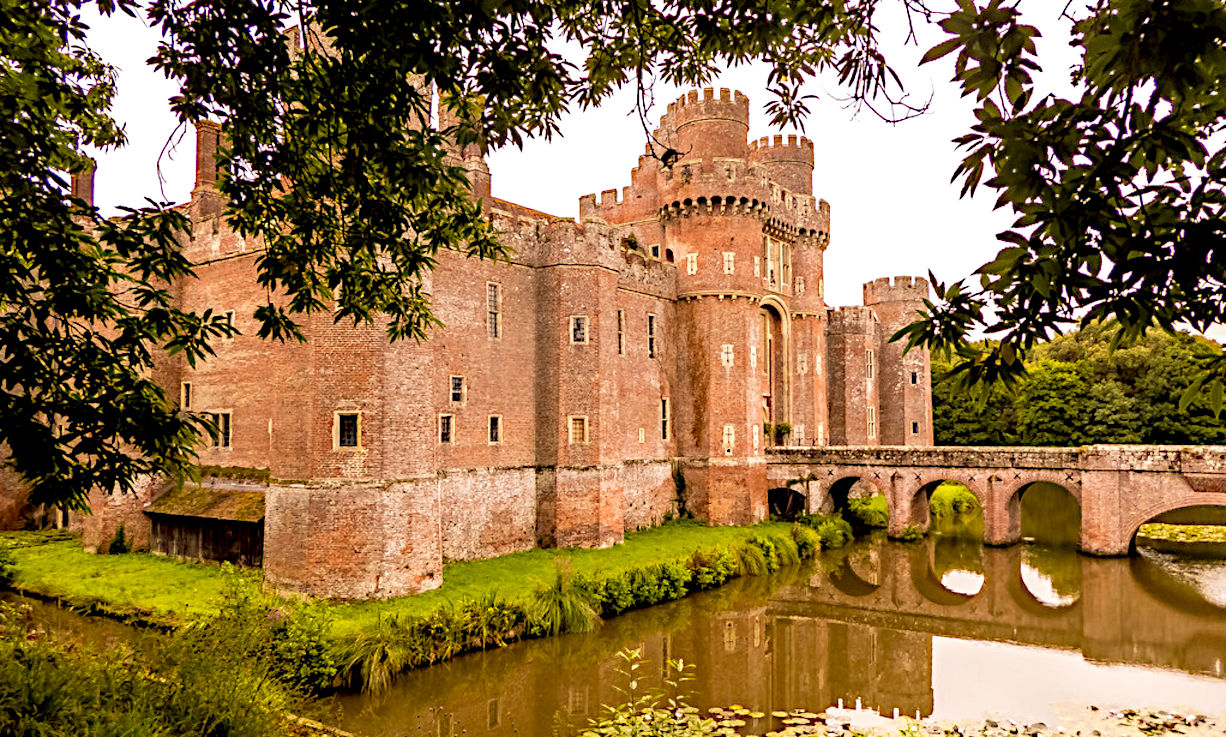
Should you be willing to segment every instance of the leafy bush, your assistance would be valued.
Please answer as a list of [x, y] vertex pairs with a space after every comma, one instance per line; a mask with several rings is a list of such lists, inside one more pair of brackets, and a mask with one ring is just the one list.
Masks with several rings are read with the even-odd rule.
[[15, 577], [16, 561], [10, 545], [0, 541], [0, 587], [6, 587], [11, 586]]
[[811, 514], [798, 517], [797, 522], [813, 529], [818, 534], [822, 549], [835, 549], [845, 545], [854, 539], [854, 533], [850, 524], [844, 519], [840, 513], [836, 512], [829, 515], [821, 515]]
[[330, 620], [326, 609], [319, 605], [294, 608], [277, 607], [270, 610], [265, 617], [271, 622], [270, 638], [275, 675], [293, 689], [306, 693], [318, 693], [330, 687], [338, 671], [329, 644], [328, 632]]
[[883, 529], [889, 526], [889, 513], [887, 501], [884, 495], [878, 494], [870, 497], [849, 499], [847, 511], [852, 523], [866, 529]]
[[802, 559], [809, 559], [815, 557], [817, 553], [821, 551], [821, 541], [816, 531], [804, 525], [798, 524], [793, 524], [791, 531], [792, 537], [797, 546], [799, 555]]
[[786, 536], [778, 536], [773, 538], [776, 548], [778, 560], [781, 566], [789, 566], [798, 565], [801, 561], [801, 557], [798, 544], [791, 535]]
[[933, 516], [940, 518], [949, 518], [960, 517], [977, 513], [980, 507], [977, 497], [968, 489], [964, 485], [953, 482], [942, 482], [932, 494], [930, 502], [930, 509]]
[[738, 570], [740, 575], [751, 576], [763, 575], [768, 572], [766, 557], [762, 548], [751, 543], [739, 544], [735, 549], [738, 560]]
[[703, 590], [720, 586], [735, 575], [737, 571], [737, 558], [725, 548], [717, 549], [700, 549], [695, 551], [687, 563], [691, 573], [691, 577], [689, 585], [692, 590]]
[[557, 558], [555, 562], [555, 576], [552, 583], [540, 583], [528, 609], [529, 619], [546, 634], [555, 635], [563, 632], [572, 633], [590, 632], [598, 626], [600, 618], [592, 603], [590, 593], [584, 589], [574, 585], [574, 577], [569, 559]]
[[924, 537], [925, 532], [915, 525], [909, 525], [896, 536], [896, 539], [906, 542], [912, 542], [920, 540]]
[[749, 541], [748, 545], [752, 547], [756, 547], [762, 551], [765, 568], [767, 572], [773, 572], [778, 570], [781, 566], [775, 541], [771, 538], [755, 535]]
[[118, 528], [114, 537], [109, 544], [106, 552], [109, 554], [125, 554], [131, 551], [130, 545], [126, 538], [124, 525], [121, 523]]

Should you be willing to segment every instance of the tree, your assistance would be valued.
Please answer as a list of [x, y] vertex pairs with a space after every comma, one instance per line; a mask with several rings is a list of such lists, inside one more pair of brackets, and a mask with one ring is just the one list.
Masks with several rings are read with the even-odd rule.
[[[968, 153], [954, 174], [967, 194], [982, 184], [998, 192], [998, 205], [1017, 213], [1013, 228], [998, 235], [1006, 248], [978, 270], [978, 285], [940, 285], [926, 318], [899, 332], [911, 345], [927, 345], [956, 357], [954, 371], [968, 383], [1000, 381], [1015, 383], [1024, 372], [1023, 354], [1070, 326], [1110, 320], [1121, 326], [1120, 338], [1135, 338], [1151, 330], [1172, 331], [1182, 324], [1201, 331], [1226, 319], [1226, 150], [1214, 136], [1226, 118], [1226, 8], [1220, 0], [1099, 0], [1066, 6], [1081, 59], [1072, 71], [1080, 95], [1070, 100], [1036, 94], [1032, 72], [1040, 67], [1034, 42], [1039, 30], [1023, 22], [1020, 2], [959, 0], [957, 9], [939, 20], [949, 38], [927, 52], [925, 62], [954, 53], [954, 79], [977, 104], [977, 124], [957, 141]], [[1222, 410], [1226, 362], [1220, 354], [1203, 362], [1183, 398], [1185, 405], [1202, 389], [1214, 413]], [[988, 344], [972, 343], [969, 336], [980, 329], [993, 339]]]
[[[834, 3], [681, 1], [613, 4], [583, 0], [433, 3], [257, 0], [150, 0], [97, 0], [101, 13], [145, 11], [165, 39], [152, 62], [182, 85], [171, 106], [184, 123], [210, 118], [221, 121], [227, 142], [218, 160], [230, 223], [248, 240], [262, 244], [257, 277], [270, 296], [254, 315], [266, 339], [301, 340], [298, 318], [321, 310], [353, 323], [386, 322], [389, 339], [422, 339], [435, 324], [423, 280], [441, 249], [492, 259], [505, 253], [469, 192], [465, 172], [449, 153], [459, 147], [517, 144], [530, 134], [552, 135], [568, 105], [595, 105], [623, 84], [636, 84], [644, 115], [655, 77], [675, 84], [702, 84], [720, 67], [756, 58], [770, 63], [774, 116], [781, 121], [798, 121], [810, 99], [799, 91], [804, 80], [830, 72], [855, 100], [901, 100], [876, 43], [872, 0]], [[180, 310], [167, 286], [194, 274], [177, 249], [187, 223], [181, 212], [155, 202], [110, 220], [70, 193], [66, 174], [89, 167], [84, 147], [118, 147], [125, 137], [109, 113], [114, 88], [112, 71], [87, 46], [81, 11], [87, 0], [0, 0], [0, 311], [0, 452], [31, 486], [31, 502], [85, 508], [90, 489], [128, 490], [139, 473], [190, 473], [196, 440], [217, 430], [207, 418], [179, 411], [150, 376], [157, 352], [168, 351], [193, 364], [211, 355], [210, 343], [233, 330], [221, 316]], [[585, 57], [579, 66], [554, 51], [558, 41], [578, 45]], [[443, 126], [431, 127], [430, 90], [441, 94]], [[296, 46], [283, 31], [293, 21], [303, 30]], [[680, 155], [652, 141], [657, 156], [668, 162]]]
[[932, 363], [934, 438], [937, 445], [973, 446], [1000, 446], [1017, 444], [1017, 420], [1012, 393], [999, 386], [994, 387], [984, 401], [961, 387], [956, 380], [948, 380], [952, 367], [950, 363], [937, 360]]

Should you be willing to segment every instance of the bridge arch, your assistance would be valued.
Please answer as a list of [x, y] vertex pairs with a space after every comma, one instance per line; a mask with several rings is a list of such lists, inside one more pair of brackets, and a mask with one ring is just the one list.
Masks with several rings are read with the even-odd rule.
[[1136, 512], [1124, 525], [1124, 530], [1127, 534], [1128, 549], [1130, 553], [1135, 552], [1137, 536], [1142, 526], [1157, 519], [1161, 515], [1182, 510], [1196, 508], [1212, 508], [1226, 510], [1226, 499], [1219, 501], [1205, 499], [1203, 494], [1197, 494], [1193, 491], [1193, 495], [1181, 495], [1145, 506]]
[[905, 518], [899, 522], [904, 527], [912, 524], [927, 533], [931, 522], [930, 508], [932, 493], [944, 482], [948, 481], [962, 484], [975, 496], [981, 510], [988, 510], [989, 498], [986, 481], [982, 474], [966, 473], [953, 469], [941, 469], [937, 470], [910, 473], [899, 479], [900, 497], [899, 503], [891, 506], [892, 516], [895, 508], [907, 511]]

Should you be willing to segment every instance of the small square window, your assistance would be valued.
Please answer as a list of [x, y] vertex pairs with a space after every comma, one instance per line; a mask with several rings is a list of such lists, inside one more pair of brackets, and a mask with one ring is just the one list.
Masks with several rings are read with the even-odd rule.
[[576, 344], [584, 344], [588, 343], [587, 316], [572, 316], [570, 319], [570, 342]]
[[488, 431], [488, 440], [489, 444], [497, 444], [501, 442], [502, 435], [501, 430], [501, 416], [493, 415], [489, 416]]
[[466, 400], [466, 383], [463, 376], [452, 375], [449, 381], [449, 398], [451, 404], [463, 404]]
[[337, 447], [359, 447], [359, 413], [341, 413], [337, 415]]
[[655, 244], [650, 246], [650, 252], [652, 257], [658, 259], [660, 256], [660, 248], [659, 244]]
[[182, 409], [190, 409], [192, 405], [192, 386], [191, 382], [181, 382], [181, 390], [180, 405]]
[[455, 424], [454, 415], [448, 414], [443, 414], [439, 416], [438, 429], [439, 444], [453, 444], [455, 441]]
[[912, 434], [919, 434], [919, 422], [911, 422], [911, 430]]
[[568, 442], [571, 444], [583, 444], [589, 442], [588, 425], [586, 416], [572, 416], [568, 418]]

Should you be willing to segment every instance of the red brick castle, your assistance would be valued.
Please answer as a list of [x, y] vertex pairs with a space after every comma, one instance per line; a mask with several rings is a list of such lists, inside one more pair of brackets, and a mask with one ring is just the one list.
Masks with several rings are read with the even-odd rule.
[[183, 308], [229, 312], [242, 334], [217, 346], [217, 357], [194, 370], [169, 362], [159, 377], [187, 409], [216, 414], [223, 434], [216, 446], [201, 449], [202, 465], [268, 471], [215, 476], [198, 487], [169, 489], [152, 482], [138, 500], [98, 498], [85, 526], [86, 545], [104, 544], [120, 521], [155, 550], [192, 557], [234, 557], [261, 547], [266, 582], [280, 590], [349, 598], [395, 597], [440, 586], [443, 561], [485, 557], [542, 546], [605, 546], [621, 542], [624, 532], [684, 511], [711, 523], [746, 524], [768, 516], [767, 445], [932, 445], [929, 356], [888, 342], [895, 330], [912, 320], [929, 287], [923, 278], [880, 279], [864, 286], [864, 306], [829, 309], [823, 298], [823, 255], [830, 238], [829, 204], [812, 196], [814, 145], [794, 136], [748, 141], [748, 99], [738, 91], [693, 91], [668, 107], [655, 136], [683, 156], [669, 167], [648, 153], [641, 156], [627, 187], [581, 198], [579, 223], [490, 197], [490, 172], [477, 148], [455, 153], [469, 171], [473, 189], [513, 253], [510, 263], [483, 262], [443, 253], [427, 284], [443, 327], [424, 343], [388, 343], [381, 327], [355, 328], [320, 315], [306, 319], [307, 344], [282, 345], [257, 338], [252, 313], [267, 298], [254, 279], [259, 244], [244, 242], [224, 221], [214, 159], [220, 129], [207, 122], [197, 128], [197, 177], [190, 207], [193, 230], [184, 247], [200, 278], [178, 285]]

